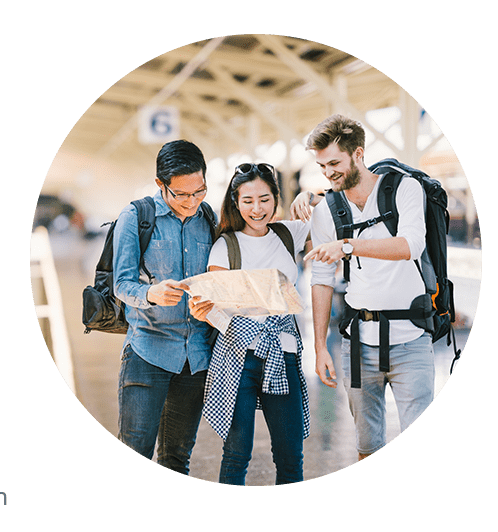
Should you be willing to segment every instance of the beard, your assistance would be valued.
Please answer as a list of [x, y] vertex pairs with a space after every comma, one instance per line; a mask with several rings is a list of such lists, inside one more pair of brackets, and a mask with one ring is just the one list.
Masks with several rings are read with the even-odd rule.
[[348, 190], [358, 185], [360, 181], [361, 176], [358, 168], [351, 158], [350, 170], [344, 174], [344, 178], [342, 183], [338, 183], [336, 188], [333, 183], [332, 186], [333, 190], [337, 192]]

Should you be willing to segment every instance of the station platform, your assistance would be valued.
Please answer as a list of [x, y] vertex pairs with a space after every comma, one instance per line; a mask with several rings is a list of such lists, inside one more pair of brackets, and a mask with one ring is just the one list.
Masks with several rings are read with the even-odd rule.
[[[77, 397], [98, 423], [117, 437], [118, 402], [117, 393], [120, 353], [124, 336], [94, 332], [84, 335], [84, 327], [81, 321], [81, 295], [85, 286], [93, 283], [93, 270], [103, 243], [99, 240], [72, 248], [70, 243], [58, 244], [57, 240], [52, 239], [55, 260], [63, 301], [64, 311], [71, 347]], [[304, 478], [308, 480], [335, 472], [356, 462], [355, 431], [341, 377], [338, 343], [340, 339], [336, 326], [332, 321], [329, 342], [335, 355], [335, 364], [339, 379], [338, 389], [331, 389], [323, 385], [314, 371], [314, 355], [309, 297], [310, 290], [305, 271], [300, 283], [303, 297], [309, 306], [298, 319], [304, 345], [303, 366], [309, 391], [311, 416], [311, 436], [304, 441]], [[222, 450], [222, 441], [204, 419], [202, 419], [191, 461], [191, 477], [217, 482]], [[246, 485], [273, 485], [275, 481], [275, 471], [271, 456], [269, 436], [262, 412], [257, 411], [253, 456], [246, 480]], [[449, 371], [453, 355], [453, 347], [447, 347], [445, 340], [435, 343], [436, 365], [436, 393], [440, 391], [449, 377]], [[400, 433], [395, 403], [389, 388], [387, 398], [387, 434], [389, 442]], [[469, 331], [468, 327], [456, 330], [457, 346], [463, 350]]]

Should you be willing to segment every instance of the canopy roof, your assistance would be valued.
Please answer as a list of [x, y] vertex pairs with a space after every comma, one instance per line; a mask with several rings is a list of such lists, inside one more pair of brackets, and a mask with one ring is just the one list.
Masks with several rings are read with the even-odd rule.
[[148, 104], [173, 106], [179, 110], [182, 137], [198, 143], [208, 157], [222, 156], [235, 151], [252, 152], [256, 144], [295, 139], [302, 140], [318, 122], [333, 112], [344, 112], [361, 119], [364, 111], [397, 105], [399, 101], [399, 86], [390, 79], [372, 67], [344, 52], [317, 43], [295, 38], [269, 35], [234, 35], [191, 44], [156, 57], [124, 76], [97, 99], [76, 124], [64, 143], [64, 148], [91, 156], [118, 158], [132, 158], [144, 151], [136, 133], [140, 108]]

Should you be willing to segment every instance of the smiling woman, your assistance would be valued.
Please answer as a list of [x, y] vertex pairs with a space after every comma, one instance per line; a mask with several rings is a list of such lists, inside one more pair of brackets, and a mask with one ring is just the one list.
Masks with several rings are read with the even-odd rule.
[[[276, 466], [276, 485], [303, 481], [303, 441], [309, 434], [309, 401], [301, 362], [302, 342], [294, 317], [289, 314], [250, 317], [234, 316], [228, 330], [218, 334], [207, 376], [203, 415], [224, 441], [219, 479], [220, 483], [244, 485], [253, 447], [255, 414], [257, 407], [263, 410], [270, 434], [273, 459]], [[279, 191], [273, 166], [263, 163], [258, 164], [246, 163], [237, 167], [225, 195], [221, 211], [220, 223], [221, 235], [234, 237], [241, 258], [240, 267], [247, 270], [277, 268], [293, 283], [297, 282], [298, 270], [294, 256], [303, 249], [310, 223], [299, 220], [270, 223], [278, 207]], [[210, 271], [227, 269], [231, 267], [227, 240], [219, 237], [211, 250], [208, 267]], [[193, 304], [190, 311], [198, 319], [204, 321], [203, 309]], [[306, 192], [306, 203], [310, 198]]]
[[272, 220], [275, 210], [275, 200], [267, 183], [260, 179], [255, 180], [241, 185], [239, 189], [238, 208], [239, 212], [246, 224], [242, 232], [251, 236], [264, 236], [268, 231], [267, 223]]
[[[267, 231], [266, 225], [274, 215], [278, 206], [279, 194], [279, 189], [274, 176], [274, 169], [271, 165], [264, 163], [257, 164], [245, 163], [237, 167], [228, 187], [223, 202], [218, 234], [237, 231], [251, 231], [251, 226], [247, 227], [247, 220], [255, 224], [255, 231], [264, 235]], [[253, 185], [242, 190], [245, 196], [244, 202], [241, 198], [241, 186], [252, 183]], [[261, 198], [255, 197], [258, 195], [265, 196]], [[256, 187], [257, 181], [261, 184]], [[242, 216], [242, 210], [246, 217]], [[262, 223], [258, 228], [258, 222]], [[267, 203], [271, 203], [271, 207]], [[262, 220], [257, 220], [262, 217]]]

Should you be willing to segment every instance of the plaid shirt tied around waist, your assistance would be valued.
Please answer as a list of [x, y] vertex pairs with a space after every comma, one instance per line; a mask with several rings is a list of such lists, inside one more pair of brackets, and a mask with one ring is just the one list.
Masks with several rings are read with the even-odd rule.
[[[225, 335], [219, 333], [214, 349], [206, 380], [203, 414], [205, 418], [221, 438], [225, 441], [228, 435], [232, 420], [241, 375], [244, 365], [247, 349], [257, 335], [261, 333], [254, 352], [255, 356], [266, 360], [263, 374], [262, 392], [275, 395], [282, 395], [290, 393], [285, 368], [285, 362], [280, 337], [281, 331], [291, 334], [296, 337], [298, 368], [302, 394], [304, 421], [304, 439], [309, 436], [310, 426], [309, 400], [305, 378], [301, 366], [302, 343], [292, 315], [278, 315], [268, 317], [263, 323], [240, 316], [233, 317]], [[257, 408], [261, 410], [261, 404], [258, 397]]]

